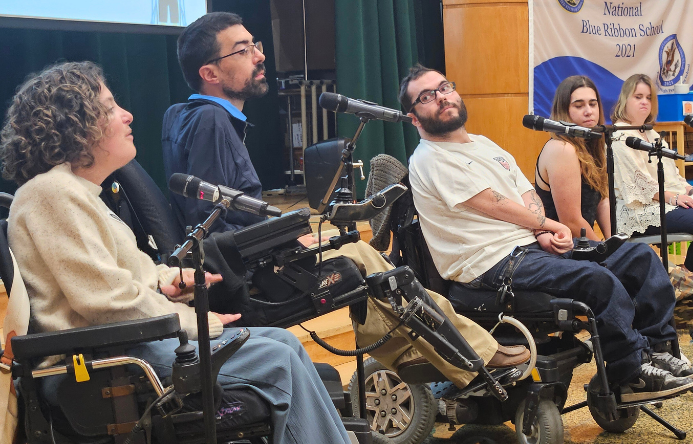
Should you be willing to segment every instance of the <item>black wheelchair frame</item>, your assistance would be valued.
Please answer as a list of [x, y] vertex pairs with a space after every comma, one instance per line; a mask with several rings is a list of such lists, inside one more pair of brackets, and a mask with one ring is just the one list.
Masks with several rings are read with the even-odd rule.
[[[406, 265], [412, 268], [425, 287], [447, 296], [456, 311], [489, 329], [497, 325], [499, 314], [512, 316], [524, 324], [532, 331], [539, 354], [533, 381], [508, 390], [511, 400], [517, 391], [520, 398], [526, 397], [522, 425], [515, 424], [526, 435], [532, 434], [532, 425], [542, 399], [552, 400], [560, 415], [587, 406], [598, 425], [610, 432], [622, 432], [634, 425], [641, 410], [672, 432], [679, 439], [685, 439], [687, 433], [677, 428], [645, 406], [649, 404], [659, 405], [662, 399], [638, 403], [621, 403], [608, 385], [594, 314], [586, 304], [570, 299], [557, 298], [549, 294], [536, 291], [520, 291], [504, 293], [497, 291], [471, 289], [444, 280], [436, 270], [419, 224], [411, 193], [395, 203], [390, 224], [394, 244], [390, 258], [397, 265]], [[597, 373], [586, 388], [587, 400], [571, 406], [565, 406], [566, 395], [574, 367], [591, 361], [593, 355], [595, 359]], [[473, 424], [479, 419], [485, 423], [499, 424], [508, 420], [516, 420], [512, 416], [512, 406], [520, 404], [517, 400], [497, 405], [493, 409], [485, 408], [485, 412], [500, 410], [504, 413], [493, 418], [469, 418]], [[500, 326], [494, 335], [501, 345], [517, 344], [523, 338], [509, 328]], [[589, 344], [578, 340], [575, 335], [584, 330], [591, 334]]]

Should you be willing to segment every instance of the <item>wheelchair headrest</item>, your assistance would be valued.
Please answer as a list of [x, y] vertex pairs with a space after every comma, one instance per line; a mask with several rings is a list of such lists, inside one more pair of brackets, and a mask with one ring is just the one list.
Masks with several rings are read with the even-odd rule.
[[[371, 159], [370, 164], [370, 170], [366, 190], [366, 197], [378, 192], [390, 185], [401, 182], [408, 174], [407, 167], [402, 164], [398, 159], [386, 154], [380, 154]], [[370, 221], [373, 237], [370, 242], [371, 246], [380, 251], [384, 251], [388, 249], [390, 241], [390, 222], [394, 205], [391, 205]]]
[[[151, 236], [154, 240], [159, 253], [168, 255], [172, 252], [183, 237], [167, 198], [149, 175], [136, 160], [132, 161], [112, 174], [102, 185], [103, 190], [102, 197], [107, 205], [130, 226], [138, 239], [138, 245], [142, 250], [142, 242], [141, 237]], [[117, 201], [124, 201], [130, 212], [129, 216], [120, 214], [124, 209], [115, 208]], [[118, 182], [118, 186], [113, 186], [114, 182]]]
[[13, 195], [8, 193], [2, 192], [0, 192], [0, 207], [3, 207], [9, 209], [13, 200]]
[[8, 225], [6, 220], [0, 220], [0, 226], [1, 230], [0, 237], [0, 278], [4, 284], [7, 294], [10, 295], [13, 281], [14, 279], [14, 268], [7, 237], [7, 229]]

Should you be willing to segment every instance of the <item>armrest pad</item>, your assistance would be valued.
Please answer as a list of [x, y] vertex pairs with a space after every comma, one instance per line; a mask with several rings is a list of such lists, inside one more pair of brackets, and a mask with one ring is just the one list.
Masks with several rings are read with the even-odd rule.
[[283, 245], [288, 242], [295, 241], [298, 237], [311, 232], [310, 223], [310, 211], [307, 207], [284, 214], [280, 217], [269, 219], [252, 225], [239, 230], [233, 233], [237, 248], [243, 258], [248, 258], [258, 253], [270, 252], [273, 248]]
[[180, 329], [180, 323], [178, 314], [173, 314], [145, 319], [64, 330], [55, 332], [31, 334], [12, 338], [12, 349], [15, 357], [19, 359], [29, 359], [55, 355], [68, 354], [78, 351], [98, 349], [105, 349], [118, 346], [132, 345], [175, 337]]

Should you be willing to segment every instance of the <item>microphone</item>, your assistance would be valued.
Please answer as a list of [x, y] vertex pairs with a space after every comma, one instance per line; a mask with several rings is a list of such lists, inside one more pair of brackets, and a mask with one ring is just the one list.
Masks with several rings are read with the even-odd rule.
[[685, 122], [688, 126], [693, 127], [693, 115], [688, 115], [684, 117], [684, 124]]
[[523, 126], [533, 130], [550, 132], [560, 134], [564, 134], [568, 136], [589, 139], [597, 139], [602, 137], [602, 133], [595, 130], [574, 125], [563, 122], [559, 122], [547, 119], [543, 117], [535, 115], [525, 115], [523, 119]]
[[401, 112], [394, 109], [384, 107], [368, 101], [357, 99], [351, 99], [339, 94], [324, 92], [319, 96], [319, 103], [322, 108], [332, 111], [350, 114], [354, 114], [359, 117], [381, 120], [391, 122], [410, 122], [413, 120]]
[[222, 198], [226, 198], [231, 202], [230, 207], [236, 210], [248, 212], [256, 215], [267, 216], [281, 216], [281, 210], [275, 207], [271, 206], [266, 202], [247, 196], [241, 191], [229, 187], [213, 185], [194, 176], [181, 173], [176, 173], [171, 176], [168, 186], [170, 191], [183, 196], [218, 203]]
[[[625, 144], [629, 147], [634, 149], [648, 152], [652, 152], [657, 150], [654, 144], [645, 141], [637, 137], [626, 137]], [[663, 156], [673, 159], [685, 159], [685, 157], [679, 154], [675, 151], [670, 149], [666, 149], [662, 148], [661, 151]]]

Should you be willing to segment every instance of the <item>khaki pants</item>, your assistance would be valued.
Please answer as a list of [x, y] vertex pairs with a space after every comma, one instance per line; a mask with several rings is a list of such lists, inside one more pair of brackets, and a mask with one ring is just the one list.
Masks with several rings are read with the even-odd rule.
[[[405, 326], [401, 326], [392, 333], [392, 339], [369, 354], [378, 361], [395, 372], [401, 364], [423, 356], [460, 388], [465, 387], [477, 374], [465, 371], [451, 365], [437, 354], [429, 343], [420, 337], [413, 341], [408, 334], [411, 330]], [[471, 320], [456, 313], [448, 300], [439, 294], [429, 291], [429, 295], [440, 307], [479, 356], [487, 363], [497, 351], [498, 344], [487, 331]], [[358, 347], [365, 347], [375, 342], [396, 326], [399, 320], [388, 303], [369, 298], [367, 303], [368, 309], [365, 325], [361, 325], [353, 321]], [[365, 277], [373, 273], [386, 271], [394, 268], [378, 252], [365, 242], [359, 242], [345, 245], [338, 250], [330, 250], [322, 254], [324, 259], [342, 256], [352, 259]]]

